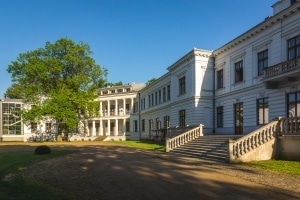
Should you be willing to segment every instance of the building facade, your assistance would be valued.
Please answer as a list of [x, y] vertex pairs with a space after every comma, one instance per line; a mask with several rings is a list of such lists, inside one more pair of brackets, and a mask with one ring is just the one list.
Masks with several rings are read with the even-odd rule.
[[268, 17], [262, 22], [236, 38], [217, 49], [213, 51], [194, 49], [188, 53], [168, 68], [168, 72], [152, 84], [140, 91], [141, 120], [140, 124], [142, 137], [151, 138], [155, 136], [164, 137], [165, 129], [171, 128], [174, 133], [174, 128], [183, 129], [188, 126], [196, 126], [203, 123], [205, 134], [246, 134], [268, 123], [278, 116], [287, 117], [300, 116], [300, 2], [296, 0], [281, 0], [273, 5], [273, 16]]

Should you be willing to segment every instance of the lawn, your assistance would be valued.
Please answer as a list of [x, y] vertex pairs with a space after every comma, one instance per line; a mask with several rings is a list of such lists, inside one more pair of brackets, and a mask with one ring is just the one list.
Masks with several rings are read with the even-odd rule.
[[269, 161], [262, 161], [243, 163], [242, 165], [250, 166], [251, 167], [263, 169], [277, 172], [282, 173], [290, 174], [292, 175], [296, 175], [300, 176], [300, 162], [296, 161], [292, 161], [276, 160], [271, 160]]
[[44, 155], [35, 155], [34, 152], [29, 151], [27, 152], [16, 152], [0, 153], [0, 193], [1, 199], [10, 200], [10, 199], [15, 200], [23, 199], [40, 200], [38, 199], [49, 200], [54, 199], [58, 200], [67, 199], [72, 199], [66, 195], [58, 189], [49, 186], [28, 178], [22, 177], [21, 172], [27, 169], [31, 165], [37, 162], [45, 160], [54, 158], [59, 156], [63, 156], [74, 152], [75, 151], [61, 150], [55, 150], [50, 153], [52, 154]]
[[112, 143], [120, 144], [133, 147], [149, 150], [165, 151], [165, 143], [163, 142], [144, 141], [132, 141], [128, 140], [126, 141], [109, 141]]

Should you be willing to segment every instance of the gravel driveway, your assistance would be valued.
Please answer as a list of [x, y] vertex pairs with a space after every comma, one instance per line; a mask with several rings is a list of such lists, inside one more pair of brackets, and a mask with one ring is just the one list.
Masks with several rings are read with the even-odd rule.
[[[265, 199], [300, 199], [300, 177], [286, 175], [234, 165], [203, 161], [204, 160], [182, 158], [162, 152], [153, 152], [114, 144], [105, 142], [95, 142], [85, 143], [78, 142], [76, 143], [69, 143], [52, 146], [52, 149], [58, 148], [77, 149], [78, 153], [72, 154], [62, 157], [38, 163], [30, 167], [26, 173], [26, 176], [30, 176], [59, 188], [81, 200], [148, 200], [181, 200], [185, 199], [189, 200], [210, 199]], [[0, 143], [0, 151], [34, 150], [34, 146], [23, 145], [15, 146], [17, 145], [2, 146]]]

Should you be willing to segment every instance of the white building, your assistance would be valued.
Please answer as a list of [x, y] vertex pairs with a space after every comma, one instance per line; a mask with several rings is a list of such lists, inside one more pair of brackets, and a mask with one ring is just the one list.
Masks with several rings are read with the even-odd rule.
[[204, 123], [204, 134], [246, 134], [269, 122], [274, 118], [280, 116], [285, 117], [300, 116], [300, 1], [292, 0], [281, 0], [273, 5], [274, 15], [265, 19], [256, 26], [214, 51], [195, 49], [188, 53], [168, 68], [168, 72], [153, 83], [140, 91], [141, 119], [141, 134], [143, 138], [164, 137], [168, 127], [177, 127], [182, 129], [188, 125], [193, 127]]
[[105, 88], [101, 88], [97, 91], [99, 96], [95, 101], [99, 101], [100, 107], [100, 117], [92, 118], [87, 120], [88, 126], [86, 123], [85, 135], [93, 137], [105, 136], [106, 140], [117, 139], [123, 139], [121, 140], [132, 139], [139, 140], [138, 123], [139, 117], [138, 113], [137, 94], [139, 90], [146, 86], [143, 84], [137, 84], [133, 83], [126, 85], [109, 87]]

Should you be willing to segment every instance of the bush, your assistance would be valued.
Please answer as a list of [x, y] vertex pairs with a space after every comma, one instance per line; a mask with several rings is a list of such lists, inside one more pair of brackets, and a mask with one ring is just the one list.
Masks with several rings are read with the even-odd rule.
[[50, 154], [51, 152], [51, 151], [50, 147], [49, 147], [45, 145], [40, 145], [42, 146], [38, 146], [35, 150], [35, 154], [38, 155]]

